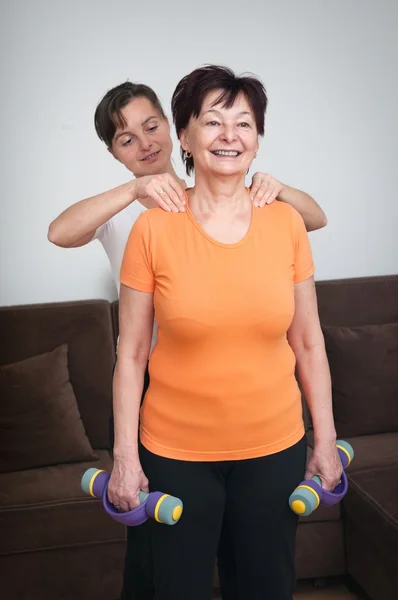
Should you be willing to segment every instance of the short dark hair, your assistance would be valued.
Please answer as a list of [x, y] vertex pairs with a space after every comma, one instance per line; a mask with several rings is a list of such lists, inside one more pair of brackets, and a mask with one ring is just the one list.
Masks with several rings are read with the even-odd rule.
[[109, 90], [102, 99], [98, 105], [95, 112], [94, 119], [95, 128], [98, 136], [108, 147], [111, 147], [113, 138], [115, 134], [117, 127], [124, 127], [126, 123], [121, 111], [131, 100], [141, 97], [147, 98], [158, 111], [164, 120], [166, 117], [159, 99], [153, 89], [144, 84], [129, 82], [128, 81]]
[[[210, 92], [217, 89], [223, 90], [213, 105], [221, 104], [228, 109], [233, 105], [239, 93], [243, 93], [246, 97], [254, 114], [258, 133], [262, 136], [264, 135], [264, 126], [265, 114], [268, 102], [266, 91], [264, 86], [258, 78], [252, 75], [245, 75], [237, 76], [230, 68], [214, 65], [207, 65], [193, 71], [179, 82], [173, 94], [172, 101], [172, 114], [178, 138], [182, 130], [186, 128], [191, 117], [197, 118], [200, 113], [205, 96]], [[194, 169], [193, 157], [187, 158], [185, 151], [181, 147], [181, 156], [186, 167], [186, 171], [189, 176]]]

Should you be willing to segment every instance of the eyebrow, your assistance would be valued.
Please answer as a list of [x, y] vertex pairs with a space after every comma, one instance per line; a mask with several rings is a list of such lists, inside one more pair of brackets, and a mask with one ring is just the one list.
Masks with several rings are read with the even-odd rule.
[[[220, 111], [219, 111], [215, 109], [210, 109], [206, 111], [205, 111], [202, 116], [206, 115], [208, 113], [214, 113], [219, 114], [221, 115]], [[247, 115], [251, 116], [251, 113], [247, 111], [241, 111], [237, 116]]]
[[[124, 130], [120, 132], [114, 136], [114, 141], [117, 141], [119, 138], [128, 133], [128, 129], [124, 129]], [[152, 115], [144, 120], [141, 125], [143, 127], [150, 121], [153, 119], [159, 118], [155, 115]]]

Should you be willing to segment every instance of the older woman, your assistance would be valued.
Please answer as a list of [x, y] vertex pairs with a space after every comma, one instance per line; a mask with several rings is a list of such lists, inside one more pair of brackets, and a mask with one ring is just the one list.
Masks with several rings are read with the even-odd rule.
[[[305, 474], [306, 448], [300, 392], [295, 377], [296, 365], [309, 404], [315, 431], [315, 450], [306, 474], [318, 473], [329, 490], [339, 482], [341, 467], [335, 447], [336, 437], [332, 414], [330, 377], [316, 305], [311, 252], [303, 220], [290, 205], [275, 202], [265, 211], [254, 207], [245, 184], [245, 175], [258, 149], [258, 139], [263, 133], [267, 98], [262, 84], [254, 77], [237, 77], [228, 69], [212, 66], [195, 70], [178, 84], [172, 100], [173, 115], [188, 174], [195, 168], [195, 187], [186, 193], [187, 211], [175, 215], [155, 208], [141, 215], [132, 229], [125, 251], [121, 272], [119, 349], [114, 382], [115, 439], [113, 470], [109, 488], [109, 500], [123, 511], [138, 506], [138, 489], [159, 489], [184, 499], [184, 515], [176, 526], [168, 527], [153, 523], [154, 560], [156, 597], [160, 600], [209, 600], [211, 595], [213, 569], [223, 519], [229, 531], [234, 557], [236, 598], [291, 600], [294, 580], [293, 556], [297, 518], [289, 508], [288, 497]], [[138, 430], [141, 391], [150, 347], [154, 313], [158, 326], [158, 341], [149, 361], [150, 383], [141, 412], [139, 437]]]

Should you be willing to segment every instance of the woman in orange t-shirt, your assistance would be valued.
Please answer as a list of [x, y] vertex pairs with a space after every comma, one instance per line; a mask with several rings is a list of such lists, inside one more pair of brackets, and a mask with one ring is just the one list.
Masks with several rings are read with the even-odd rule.
[[[336, 437], [332, 412], [330, 377], [317, 310], [311, 252], [303, 220], [291, 206], [280, 202], [261, 210], [252, 205], [244, 177], [258, 149], [258, 136], [263, 134], [267, 98], [262, 84], [255, 77], [237, 77], [227, 68], [212, 66], [197, 69], [179, 82], [172, 99], [173, 115], [188, 175], [195, 168], [195, 187], [186, 192], [187, 211], [175, 215], [155, 208], [142, 214], [131, 231], [121, 268], [120, 335], [114, 386], [115, 441], [114, 466], [109, 487], [109, 500], [125, 512], [138, 505], [138, 489], [160, 490], [182, 498], [185, 512], [176, 526], [168, 527], [153, 523], [155, 596], [160, 600], [210, 600], [215, 559], [223, 520], [229, 531], [234, 557], [233, 576], [231, 596], [240, 600], [291, 600], [294, 581], [294, 546], [297, 518], [289, 508], [288, 497], [305, 474], [306, 448], [300, 391], [294, 374], [297, 367], [312, 416], [315, 436], [314, 454], [307, 468], [307, 475], [320, 474], [325, 488], [332, 490], [340, 479], [341, 465], [335, 446]], [[158, 340], [149, 361], [150, 383], [139, 417], [140, 398], [150, 345], [154, 313], [158, 324]]]

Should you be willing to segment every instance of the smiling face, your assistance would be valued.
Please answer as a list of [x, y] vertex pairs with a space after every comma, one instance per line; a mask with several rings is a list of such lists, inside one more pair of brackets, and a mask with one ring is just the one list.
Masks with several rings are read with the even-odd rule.
[[113, 156], [131, 171], [137, 177], [167, 172], [170, 161], [172, 149], [172, 143], [168, 121], [161, 116], [159, 112], [146, 97], [138, 97], [130, 101], [121, 111], [125, 124], [121, 123], [117, 128], [109, 149]]
[[194, 161], [196, 174], [203, 173], [212, 173], [222, 175], [240, 174], [245, 175], [258, 149], [258, 134], [254, 115], [246, 96], [242, 93], [237, 96], [233, 105], [228, 108], [221, 103], [215, 104], [223, 90], [216, 90], [209, 93], [205, 98], [198, 118], [191, 117], [187, 128], [181, 132], [180, 140], [183, 148], [192, 154]]

